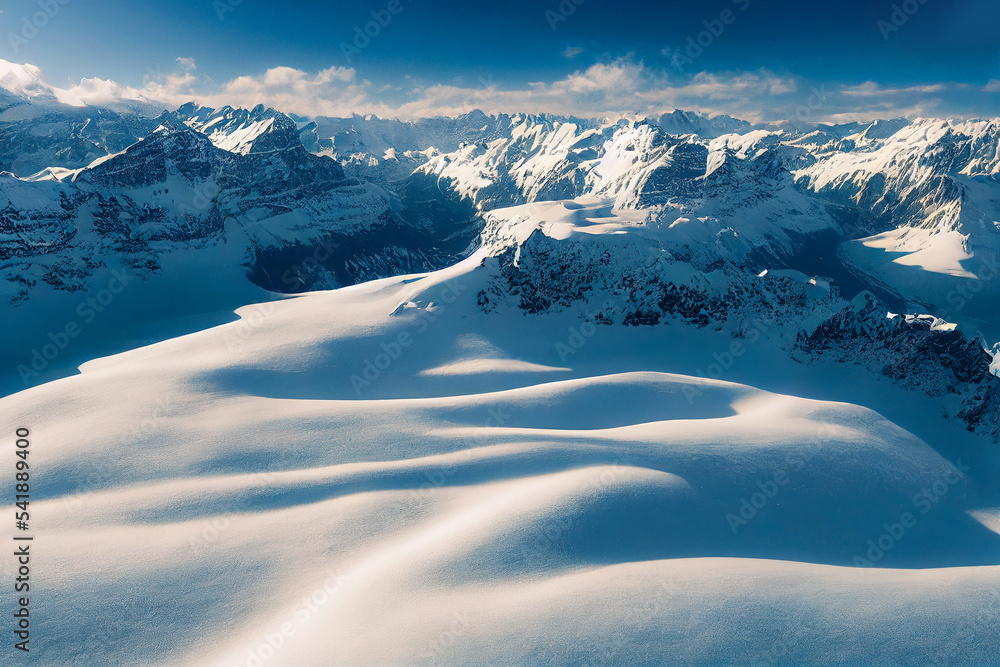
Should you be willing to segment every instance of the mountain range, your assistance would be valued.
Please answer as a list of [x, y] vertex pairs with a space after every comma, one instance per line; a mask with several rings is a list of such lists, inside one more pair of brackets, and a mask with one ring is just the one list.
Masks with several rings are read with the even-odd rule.
[[[188, 104], [154, 117], [69, 105], [8, 90], [9, 106], [0, 117], [0, 144], [9, 156], [2, 190], [0, 296], [31, 325], [6, 334], [7, 363], [22, 366], [32, 381], [44, 376], [30, 365], [35, 342], [79, 313], [80, 295], [105, 285], [114, 270], [130, 272], [158, 302], [151, 317], [186, 317], [279, 294], [334, 288], [381, 277], [443, 268], [480, 246], [492, 248], [498, 278], [482, 298], [487, 308], [514, 289], [527, 311], [567, 306], [603, 288], [620, 301], [612, 321], [653, 324], [676, 315], [716, 327], [803, 301], [785, 334], [790, 349], [819, 354], [817, 328], [838, 328], [837, 345], [870, 350], [872, 335], [886, 352], [853, 360], [883, 370], [899, 365], [898, 354], [936, 355], [937, 342], [914, 346], [883, 338], [957, 339], [964, 350], [927, 363], [980, 369], [957, 378], [941, 378], [929, 392], [958, 391], [977, 398], [957, 411], [974, 422], [980, 399], [993, 406], [992, 344], [1000, 340], [994, 309], [1000, 265], [998, 125], [996, 121], [892, 120], [790, 131], [688, 112], [614, 122], [530, 115], [488, 116], [480, 112], [408, 122], [371, 117], [294, 119], [273, 109], [214, 109]], [[638, 230], [645, 248], [622, 249], [603, 235], [561, 235], [548, 230], [606, 218]], [[818, 279], [828, 289], [819, 302], [772, 287], [766, 270], [786, 284]], [[133, 306], [105, 317], [92, 336], [107, 343], [108, 329], [138, 317]], [[845, 340], [846, 319], [865, 333]], [[206, 284], [191, 280], [191, 272], [212, 273]], [[526, 276], [523, 257], [541, 253]], [[525, 223], [536, 231], [522, 239]]]
[[37, 527], [49, 561], [39, 567], [38, 631], [51, 639], [40, 655], [51, 664], [262, 664], [279, 655], [278, 664], [861, 664], [989, 664], [998, 653], [1000, 536], [1000, 316], [1000, 119], [888, 119], [840, 124], [761, 124], [681, 110], [646, 118], [583, 118], [473, 112], [455, 118], [298, 117], [270, 108], [159, 107], [138, 97], [103, 107], [42, 84], [29, 65], [0, 75], [0, 298], [2, 306], [0, 408], [11, 424], [31, 424]]

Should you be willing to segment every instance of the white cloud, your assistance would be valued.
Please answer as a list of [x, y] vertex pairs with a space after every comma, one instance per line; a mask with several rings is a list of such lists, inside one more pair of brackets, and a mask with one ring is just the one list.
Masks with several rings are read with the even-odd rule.
[[584, 49], [581, 47], [572, 46], [568, 46], [562, 53], [563, 56], [569, 59], [575, 58], [577, 56], [583, 53]]
[[855, 96], [874, 96], [880, 94], [878, 84], [872, 81], [868, 81], [861, 84], [843, 86], [841, 92], [846, 95]]
[[[480, 77], [479, 85], [416, 84], [401, 93], [398, 88], [376, 87], [358, 76], [352, 67], [332, 67], [312, 74], [292, 67], [273, 67], [261, 75], [237, 77], [220, 85], [198, 72], [193, 58], [178, 58], [178, 69], [168, 74], [154, 72], [140, 90], [97, 80], [85, 80], [68, 91], [87, 103], [103, 103], [115, 96], [155, 100], [171, 107], [191, 101], [214, 107], [227, 105], [247, 107], [263, 104], [290, 113], [308, 116], [344, 116], [356, 113], [405, 118], [461, 114], [478, 108], [490, 113], [547, 113], [583, 116], [616, 116], [624, 113], [655, 114], [679, 108], [716, 113], [733, 113], [755, 120], [763, 116], [762, 110], [776, 105], [774, 97], [788, 96], [797, 90], [796, 80], [764, 71], [706, 74], [681, 77], [648, 67], [630, 57], [594, 64], [553, 81], [532, 82], [520, 87], [502, 89], [488, 77]], [[390, 92], [396, 101], [390, 104], [381, 96]]]
[[[259, 75], [243, 75], [220, 85], [198, 71], [194, 59], [181, 57], [173, 73], [151, 72], [139, 90], [102, 79], [86, 79], [67, 89], [57, 89], [40, 82], [40, 73], [31, 66], [8, 64], [6, 78], [43, 86], [68, 103], [116, 106], [124, 101], [134, 107], [154, 100], [162, 107], [174, 107], [189, 101], [215, 107], [229, 105], [249, 108], [261, 104], [303, 116], [348, 116], [355, 113], [405, 118], [461, 114], [478, 108], [488, 113], [543, 113], [596, 117], [615, 117], [623, 114], [656, 115], [677, 108], [714, 114], [724, 113], [754, 121], [826, 122], [869, 119], [875, 117], [960, 115], [976, 105], [973, 96], [984, 89], [961, 84], [938, 84], [892, 88], [870, 81], [855, 85], [822, 84], [768, 71], [702, 72], [690, 76], [649, 67], [631, 57], [596, 63], [554, 80], [530, 82], [522, 86], [502, 88], [487, 77], [480, 77], [478, 85], [429, 84], [409, 77], [407, 87], [375, 86], [349, 67], [332, 67], [312, 73], [289, 67], [274, 67]], [[986, 91], [1000, 92], [1000, 80], [988, 83]]]
[[855, 85], [846, 85], [841, 87], [842, 94], [850, 96], [861, 97], [881, 97], [893, 95], [918, 94], [925, 94], [938, 93], [946, 90], [948, 88], [943, 84], [938, 84], [904, 87], [889, 88], [881, 86], [875, 82], [868, 81], [861, 84]]
[[985, 87], [983, 92], [989, 92], [993, 93], [996, 92], [1000, 92], [1000, 79], [991, 79]]
[[227, 105], [251, 108], [259, 104], [302, 115], [349, 115], [354, 112], [378, 108], [383, 113], [388, 113], [389, 107], [372, 102], [370, 82], [358, 80], [355, 69], [336, 66], [312, 74], [290, 67], [275, 67], [258, 76], [240, 76], [219, 86], [207, 78], [198, 74], [193, 59], [179, 58], [180, 70], [148, 82], [141, 92], [145, 97], [161, 101], [171, 106], [177, 106], [188, 101], [215, 107]]
[[706, 74], [674, 79], [666, 73], [630, 59], [620, 59], [609, 63], [598, 63], [551, 82], [532, 82], [522, 88], [504, 90], [494, 86], [474, 88], [436, 85], [414, 90], [414, 98], [396, 107], [397, 114], [405, 117], [438, 114], [452, 115], [478, 108], [488, 112], [524, 112], [584, 116], [616, 116], [624, 113], [657, 114], [678, 108], [715, 113], [732, 113], [758, 119], [762, 114], [761, 109], [775, 104], [773, 96], [787, 96], [798, 88], [794, 80], [767, 72]]

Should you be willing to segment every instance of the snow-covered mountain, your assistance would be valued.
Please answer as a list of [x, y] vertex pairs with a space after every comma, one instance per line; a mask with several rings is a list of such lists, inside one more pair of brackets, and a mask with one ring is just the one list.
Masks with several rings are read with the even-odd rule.
[[[763, 128], [723, 135], [669, 134], [655, 119], [596, 125], [574, 121], [523, 117], [503, 136], [484, 142], [472, 142], [443, 154], [413, 153], [427, 159], [404, 183], [428, 193], [445, 191], [470, 201], [483, 211], [525, 203], [591, 196], [610, 198], [621, 208], [673, 207], [699, 217], [725, 220], [742, 234], [770, 236], [769, 249], [811, 256], [816, 234], [832, 229], [842, 244], [838, 257], [828, 257], [828, 271], [853, 273], [897, 308], [925, 311], [982, 329], [991, 338], [1000, 339], [990, 305], [1000, 294], [996, 277], [1000, 270], [1000, 178], [997, 171], [998, 121], [893, 120], [837, 126], [823, 126], [799, 132]], [[787, 233], [808, 235], [788, 244]]]
[[688, 135], [695, 134], [706, 139], [710, 139], [729, 134], [744, 134], [754, 129], [764, 129], [763, 126], [758, 127], [746, 121], [726, 115], [719, 115], [711, 116], [707, 114], [676, 109], [672, 112], [663, 114], [658, 117], [648, 119], [668, 134], [677, 135]]
[[893, 119], [835, 125], [769, 124], [678, 110], [648, 118], [597, 119], [474, 112], [452, 119], [298, 118], [264, 106], [156, 108], [129, 91], [116, 91], [114, 109], [95, 102], [109, 82], [90, 81], [68, 91], [45, 84], [36, 67], [0, 63], [0, 362], [0, 411], [10, 432], [30, 430], [33, 527], [45, 554], [34, 565], [32, 620], [43, 664], [351, 665], [390, 664], [991, 664], [1000, 650], [1000, 449], [1000, 132], [1000, 121]]
[[[73, 90], [60, 89], [46, 82], [38, 68], [32, 65], [13, 63], [0, 59], [0, 169], [25, 177], [49, 167], [80, 168], [101, 157], [118, 152], [152, 132], [161, 123], [157, 118], [163, 107], [143, 99], [122, 94], [121, 86], [107, 81], [86, 78]], [[86, 101], [91, 98], [115, 100], [113, 104], [91, 105]]]
[[484, 238], [482, 267], [490, 277], [476, 301], [485, 312], [512, 313], [580, 312], [587, 326], [651, 326], [670, 330], [682, 323], [727, 334], [743, 349], [747, 336], [759, 337], [763, 326], [775, 351], [805, 364], [820, 358], [860, 365], [873, 375], [890, 380], [911, 391], [943, 399], [942, 414], [966, 428], [1000, 441], [1000, 379], [991, 373], [992, 352], [983, 337], [930, 315], [895, 315], [875, 294], [866, 290], [844, 294], [834, 280], [775, 265], [758, 273], [757, 269], [781, 256], [760, 253], [752, 236], [704, 219], [698, 222], [658, 209], [615, 209], [613, 201], [585, 198], [563, 202], [539, 203], [490, 213]]
[[[159, 118], [157, 127], [121, 151], [96, 158], [84, 167], [51, 166], [29, 177], [0, 174], [0, 298], [14, 315], [3, 323], [4, 363], [22, 368], [21, 377], [41, 378], [51, 359], [38, 359], [38, 340], [79, 320], [88, 325], [73, 347], [86, 347], [81, 340], [116, 340], [115, 331], [166, 315], [184, 317], [268, 298], [270, 294], [336, 287], [382, 276], [436, 268], [455, 262], [477, 235], [467, 216], [457, 222], [445, 215], [433, 221], [410, 210], [398, 211], [391, 195], [377, 185], [348, 177], [335, 159], [311, 154], [300, 143], [295, 121], [270, 109], [208, 111], [184, 106]], [[109, 303], [90, 305], [85, 298], [107, 291], [110, 284], [118, 290], [103, 296]], [[205, 277], [193, 282], [192, 273]]]
[[[154, 121], [156, 125], [125, 150], [91, 141], [88, 156], [103, 153], [83, 167], [74, 167], [73, 151], [38, 153], [62, 159], [30, 177], [6, 177], [4, 292], [14, 307], [26, 307], [35, 292], [64, 299], [63, 320], [79, 294], [101, 287], [115, 268], [134, 271], [141, 282], [184, 285], [183, 275], [201, 262], [218, 267], [211, 292], [228, 304], [265, 298], [265, 291], [289, 292], [334, 287], [373, 278], [440, 267], [458, 259], [484, 228], [483, 244], [493, 247], [508, 218], [496, 209], [533, 203], [537, 208], [517, 213], [540, 228], [553, 223], [541, 211], [580, 228], [581, 220], [623, 217], [653, 234], [650, 244], [703, 281], [723, 272], [726, 279], [691, 302], [659, 293], [669, 285], [683, 292], [694, 285], [636, 272], [631, 257], [600, 260], [605, 282], [641, 284], [648, 294], [636, 302], [632, 318], [650, 323], [670, 314], [659, 303], [686, 303], [692, 317], [707, 303], [738, 304], [761, 283], [757, 273], [793, 270], [831, 282], [847, 303], [865, 289], [888, 309], [964, 324], [965, 339], [987, 348], [1000, 337], [991, 305], [999, 291], [989, 272], [1000, 264], [997, 122], [908, 121], [904, 119], [789, 131], [678, 111], [653, 119], [610, 122], [525, 115], [489, 116], [477, 111], [458, 118], [406, 122], [373, 117], [294, 119], [272, 109], [213, 109], [189, 104], [151, 119], [127, 116], [137, 132]], [[497, 251], [497, 257], [554, 256], [565, 250], [542, 233], [529, 242]], [[590, 272], [602, 249], [560, 263], [564, 279]], [[74, 145], [80, 135], [71, 123], [51, 130], [45, 141]], [[840, 312], [831, 307], [797, 314], [803, 330]], [[576, 295], [583, 287], [554, 282], [545, 287], [557, 303], [559, 288]], [[19, 106], [34, 108], [29, 83], [21, 85]], [[12, 156], [31, 156], [26, 142], [11, 142]], [[721, 311], [698, 315], [720, 327]], [[100, 116], [111, 112], [86, 106], [80, 113]], [[17, 122], [0, 123], [12, 133]], [[38, 126], [27, 119], [19, 130]]]
[[[790, 270], [755, 276], [743, 272], [739, 236], [706, 248], [695, 221], [661, 227], [603, 199], [531, 204], [491, 214], [481, 248], [454, 267], [241, 308], [240, 320], [82, 365], [81, 373], [0, 399], [5, 418], [30, 428], [33, 469], [33, 531], [46, 556], [33, 562], [33, 629], [48, 640], [36, 650], [44, 663], [241, 665], [632, 664], [990, 664], [998, 649], [1000, 518], [990, 456], [968, 456], [990, 439], [947, 427], [935, 398], [820, 355], [804, 364], [781, 349], [798, 322], [837, 310], [836, 287]], [[659, 311], [661, 319], [631, 317], [637, 305]], [[714, 251], [722, 258], [716, 268], [700, 265]], [[681, 257], [689, 245], [705, 254]]]
[[959, 317], [976, 323], [995, 337], [1000, 335], [992, 304], [1000, 294], [996, 279], [1000, 265], [1000, 155], [998, 139], [999, 121], [954, 121], [920, 120], [907, 124], [889, 137], [866, 137], [863, 133], [852, 140], [853, 150], [830, 153], [797, 173], [800, 185], [821, 196], [853, 206], [868, 216], [871, 234], [844, 246], [843, 257], [856, 269], [910, 301], [944, 317]]
[[[738, 332], [758, 313], [783, 323], [778, 332], [785, 353], [806, 363], [820, 356], [854, 364], [908, 388], [947, 399], [941, 411], [968, 429], [998, 437], [997, 379], [990, 371], [1000, 327], [993, 305], [1000, 294], [1000, 185], [997, 178], [997, 121], [940, 121], [896, 119], [789, 131], [727, 121], [682, 124], [699, 117], [675, 112], [669, 119], [625, 120], [603, 125], [564, 119], [513, 117], [510, 129], [489, 141], [471, 142], [437, 156], [424, 144], [408, 144], [412, 155], [428, 159], [406, 182], [434, 181], [424, 189], [454, 193], [487, 212], [483, 246], [492, 249], [488, 265], [495, 278], [478, 298], [488, 312], [509, 302], [532, 314], [582, 303], [614, 304], [614, 313], [596, 309], [590, 313], [599, 321], [628, 324], [655, 324], [675, 319]], [[623, 225], [617, 239], [590, 232]], [[496, 208], [525, 202], [533, 206], [501, 211]]]

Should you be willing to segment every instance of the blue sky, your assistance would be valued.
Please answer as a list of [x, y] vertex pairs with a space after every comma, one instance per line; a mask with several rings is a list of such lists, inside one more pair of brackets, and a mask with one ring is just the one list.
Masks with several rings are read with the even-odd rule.
[[[192, 97], [216, 102], [224, 92], [243, 105], [256, 98], [298, 107], [292, 112], [336, 112], [351, 103], [360, 111], [421, 113], [460, 111], [467, 104], [508, 111], [516, 104], [538, 107], [527, 111], [642, 112], [673, 105], [759, 117], [821, 116], [919, 114], [997, 115], [1000, 92], [1000, 5], [996, 0], [797, 2], [770, 0], [715, 0], [707, 3], [582, 0], [507, 2], [432, 0], [373, 0], [358, 2], [271, 3], [260, 0], [183, 0], [127, 3], [92, 0], [2, 1], [3, 59], [38, 65], [50, 83], [64, 87], [85, 77], [98, 77], [141, 89], [153, 82], [160, 97]], [[369, 25], [370, 43], [354, 39], [373, 19], [374, 10], [387, 25]], [[25, 25], [48, 8], [36, 35]]]

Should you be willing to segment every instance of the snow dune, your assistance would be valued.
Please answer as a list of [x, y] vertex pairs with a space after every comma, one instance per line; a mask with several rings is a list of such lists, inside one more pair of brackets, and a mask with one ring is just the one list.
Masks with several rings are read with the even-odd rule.
[[[33, 585], [38, 664], [238, 665], [633, 664], [990, 664], [1000, 647], [1000, 536], [991, 512], [971, 515], [967, 475], [918, 438], [862, 406], [771, 393], [742, 384], [646, 370], [623, 361], [558, 360], [552, 350], [575, 320], [562, 315], [508, 317], [501, 326], [475, 306], [478, 276], [475, 257], [441, 273], [392, 279], [240, 309], [241, 320], [82, 365], [83, 373], [0, 399], [7, 430], [22, 426], [32, 429], [37, 561]], [[631, 332], [610, 327], [600, 333], [605, 345], [635, 348]], [[647, 368], [660, 368], [653, 348]]]

